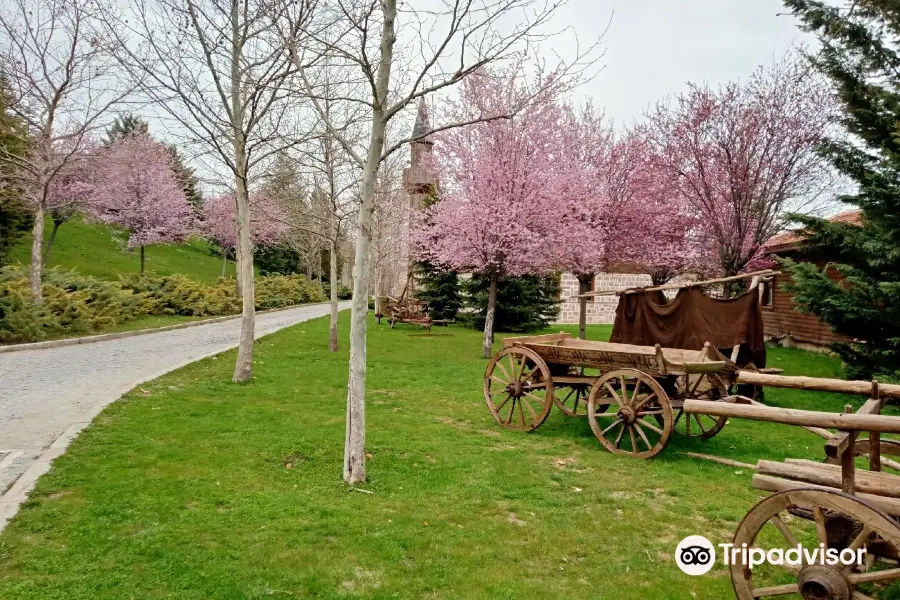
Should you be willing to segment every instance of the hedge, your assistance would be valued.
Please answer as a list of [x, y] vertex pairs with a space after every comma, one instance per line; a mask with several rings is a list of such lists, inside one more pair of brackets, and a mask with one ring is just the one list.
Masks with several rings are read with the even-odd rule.
[[[0, 342], [11, 343], [30, 342], [69, 335], [98, 333], [114, 325], [149, 315], [219, 316], [239, 313], [241, 307], [234, 278], [220, 278], [216, 285], [201, 284], [182, 275], [159, 277], [131, 275], [121, 277], [118, 282], [104, 281], [72, 271], [49, 270], [45, 272], [42, 288], [44, 300], [39, 306], [32, 302], [27, 273], [16, 267], [0, 267]], [[258, 310], [272, 309], [312, 302], [325, 302], [326, 298], [319, 286], [300, 275], [270, 275], [256, 278], [255, 305]]]

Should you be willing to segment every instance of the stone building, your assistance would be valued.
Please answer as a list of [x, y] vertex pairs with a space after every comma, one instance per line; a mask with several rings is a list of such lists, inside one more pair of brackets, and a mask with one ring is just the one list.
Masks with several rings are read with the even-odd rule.
[[[628, 265], [624, 265], [595, 275], [590, 286], [590, 291], [611, 290], [617, 291], [629, 288], [648, 286], [652, 283], [650, 275], [639, 272], [638, 268]], [[562, 273], [560, 284], [560, 313], [556, 322], [560, 324], [577, 324], [579, 320], [579, 283], [575, 275], [568, 273]], [[615, 312], [619, 299], [617, 295], [590, 297], [586, 303], [587, 324], [612, 324], [615, 319]]]

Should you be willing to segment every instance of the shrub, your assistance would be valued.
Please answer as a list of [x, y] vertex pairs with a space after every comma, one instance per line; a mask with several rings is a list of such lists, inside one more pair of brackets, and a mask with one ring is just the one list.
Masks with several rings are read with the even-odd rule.
[[255, 290], [255, 300], [256, 308], [261, 310], [285, 307], [297, 304], [313, 302], [325, 302], [326, 298], [318, 284], [310, 281], [304, 276], [295, 274], [289, 275], [273, 275], [257, 278]]
[[[339, 300], [348, 300], [352, 298], [352, 290], [346, 286], [339, 284], [337, 296]], [[323, 293], [326, 300], [330, 298], [330, 283], [323, 283], [322, 288]]]
[[67, 272], [51, 270], [46, 273], [42, 287], [44, 302], [38, 306], [32, 302], [28, 279], [19, 269], [7, 268], [0, 271], [0, 341], [7, 342], [35, 341], [66, 334], [95, 333], [114, 325], [138, 317], [141, 313], [138, 300], [132, 291], [121, 288], [118, 284], [79, 275], [73, 271]]
[[[0, 342], [28, 342], [66, 335], [96, 333], [114, 325], [146, 315], [219, 316], [239, 313], [241, 308], [234, 278], [220, 278], [216, 285], [201, 284], [182, 275], [160, 277], [132, 275], [123, 276], [115, 283], [81, 275], [73, 271], [48, 270], [45, 274], [42, 288], [44, 300], [40, 305], [33, 304], [26, 274], [19, 267], [0, 268]], [[283, 307], [310, 302], [322, 302], [326, 299], [319, 286], [299, 275], [277, 276], [256, 278], [255, 305], [260, 310]]]

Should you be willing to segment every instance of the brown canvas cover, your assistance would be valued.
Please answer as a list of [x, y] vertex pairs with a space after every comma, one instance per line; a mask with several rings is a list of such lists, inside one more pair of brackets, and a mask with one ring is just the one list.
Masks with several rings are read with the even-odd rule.
[[687, 349], [701, 349], [707, 340], [729, 357], [733, 345], [742, 344], [736, 364], [744, 366], [751, 362], [758, 368], [765, 367], [766, 353], [763, 335], [763, 325], [759, 305], [759, 294], [754, 290], [731, 299], [719, 299], [708, 296], [699, 288], [687, 288], [682, 290], [669, 302], [661, 291], [626, 294], [621, 295], [616, 312], [616, 317], [610, 342], [652, 346], [658, 344], [664, 347]]

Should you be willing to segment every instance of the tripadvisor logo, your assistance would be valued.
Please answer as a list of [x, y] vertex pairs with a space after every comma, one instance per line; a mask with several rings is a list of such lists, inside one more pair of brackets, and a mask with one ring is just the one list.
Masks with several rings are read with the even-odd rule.
[[716, 554], [714, 546], [705, 536], [693, 535], [685, 538], [677, 545], [675, 556], [676, 562], [679, 568], [688, 575], [697, 576], [702, 575], [710, 571], [714, 564]]
[[[822, 544], [811, 549], [798, 545], [787, 549], [775, 548], [767, 551], [742, 544], [739, 548], [730, 543], [718, 544], [722, 554], [723, 564], [727, 566], [738, 564], [751, 568], [764, 564], [781, 566], [786, 565], [797, 567], [816, 564], [830, 566], [854, 566], [864, 564], [866, 557], [866, 549], [838, 548], [827, 548]], [[697, 576], [705, 574], [711, 570], [715, 563], [717, 553], [714, 546], [705, 536], [693, 535], [683, 539], [676, 548], [675, 559], [679, 568], [688, 575]]]

